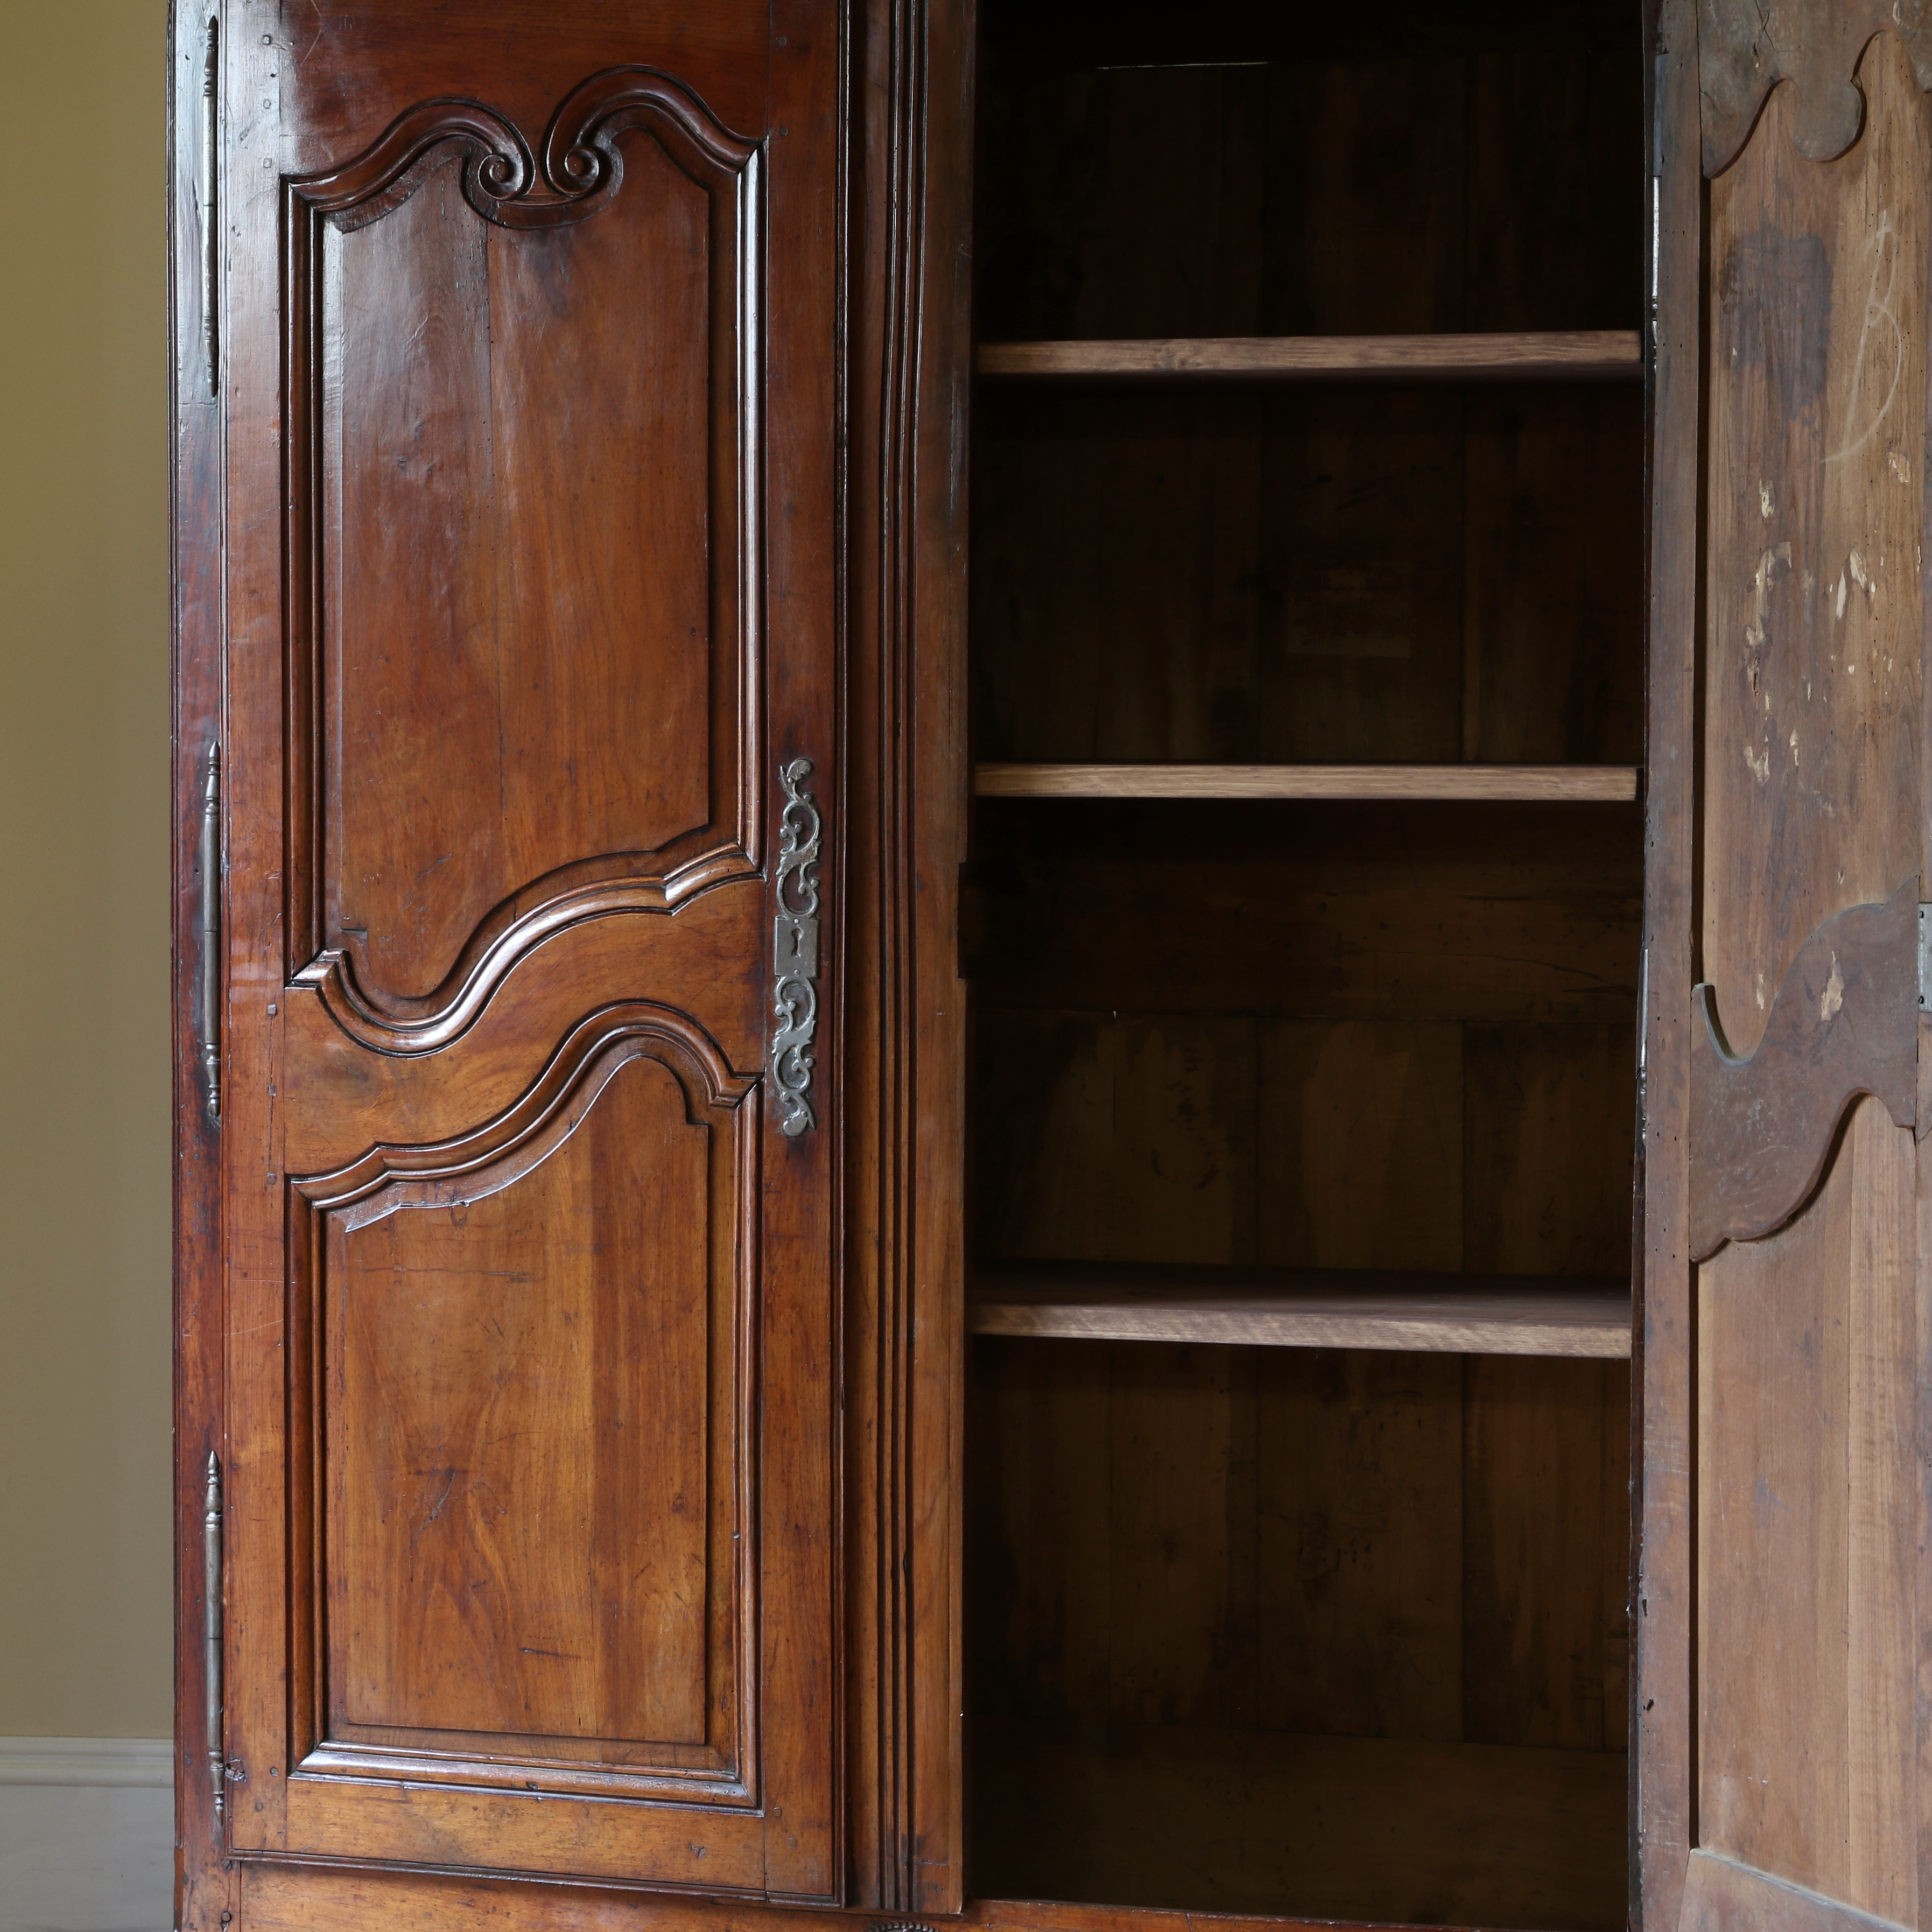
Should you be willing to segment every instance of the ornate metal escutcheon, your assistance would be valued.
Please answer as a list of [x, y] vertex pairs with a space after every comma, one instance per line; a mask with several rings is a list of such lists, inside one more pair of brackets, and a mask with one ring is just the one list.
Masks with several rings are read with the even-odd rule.
[[769, 1064], [783, 1134], [796, 1138], [817, 1124], [809, 1096], [813, 1077], [818, 1009], [819, 884], [817, 873], [823, 831], [820, 810], [804, 783], [814, 769], [812, 761], [800, 758], [781, 766], [778, 774], [786, 799], [780, 813], [773, 932], [774, 1013], [777, 1022], [770, 1042]]

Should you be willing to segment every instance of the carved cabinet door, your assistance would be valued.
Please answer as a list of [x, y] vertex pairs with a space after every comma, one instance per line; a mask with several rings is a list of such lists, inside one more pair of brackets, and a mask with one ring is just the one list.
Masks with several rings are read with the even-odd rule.
[[1920, 1052], [1921, 899], [1932, 898], [1924, 770], [1928, 278], [1932, 212], [1932, 33], [1888, 0], [1791, 0], [1774, 8], [1705, 0], [1665, 8], [1659, 49], [1651, 884], [1646, 1012], [1646, 1250], [1637, 1762], [1640, 1869], [1646, 1927], [1804, 1932], [1931, 1923], [1932, 1570], [1928, 1570], [1927, 1373], [1932, 1355]]
[[177, 352], [182, 416], [205, 381], [219, 459], [184, 460], [182, 574], [218, 586], [184, 615], [184, 766], [208, 824], [196, 1052], [212, 1168], [220, 1402], [208, 1467], [213, 1838], [261, 1901], [306, 1862], [551, 1876], [822, 1900], [836, 1894], [834, 1330], [839, 704], [836, 544], [841, 16], [825, 0], [560, 0], [451, 7], [438, 0], [224, 0], [176, 31], [206, 61], [206, 139], [177, 105], [178, 210], [192, 209], [202, 332]]

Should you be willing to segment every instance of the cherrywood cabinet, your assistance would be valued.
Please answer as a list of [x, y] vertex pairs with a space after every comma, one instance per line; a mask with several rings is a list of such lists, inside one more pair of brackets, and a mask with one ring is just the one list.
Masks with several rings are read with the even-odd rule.
[[176, 681], [178, 1646], [181, 1932], [619, 1932], [626, 1928], [1182, 1932], [1206, 1916], [1585, 1932], [1922, 1927], [1932, 1341], [1917, 1232], [1928, 809], [1921, 789], [1932, 21], [1874, 0], [1468, 0], [1368, 9], [1085, 0], [176, 1], [171, 46]]

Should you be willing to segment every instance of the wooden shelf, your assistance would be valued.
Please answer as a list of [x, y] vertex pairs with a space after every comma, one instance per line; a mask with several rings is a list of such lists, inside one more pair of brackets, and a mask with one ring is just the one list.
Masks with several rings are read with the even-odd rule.
[[1468, 800], [1628, 802], [1638, 796], [1638, 768], [1629, 766], [1103, 764], [988, 764], [976, 767], [974, 790], [981, 797], [1035, 797]]
[[1642, 374], [1641, 344], [1635, 330], [1490, 334], [1022, 341], [986, 344], [977, 352], [977, 372], [988, 377], [1052, 380], [1220, 380], [1280, 382], [1637, 382]]
[[983, 1264], [976, 1274], [970, 1320], [974, 1333], [991, 1335], [1613, 1359], [1630, 1354], [1631, 1305], [1627, 1283], [1533, 1277], [1061, 1263]]

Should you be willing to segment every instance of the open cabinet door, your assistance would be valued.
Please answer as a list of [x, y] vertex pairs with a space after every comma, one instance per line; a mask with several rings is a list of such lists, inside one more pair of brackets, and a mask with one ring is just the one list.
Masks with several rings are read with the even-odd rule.
[[1638, 1786], [1643, 1924], [1658, 1932], [1800, 1932], [1932, 1922], [1925, 1705], [1932, 1682], [1932, 1580], [1927, 1570], [1928, 1182], [1918, 1076], [1920, 902], [1928, 895], [1922, 676], [1927, 488], [1928, 242], [1932, 231], [1932, 40], [1922, 8], [1857, 0], [1666, 7], [1659, 62], [1658, 320], [1646, 1292]]
[[183, 796], [204, 836], [184, 881], [196, 908], [182, 976], [202, 1116], [188, 1138], [187, 1214], [204, 1233], [184, 1457], [207, 1486], [210, 1828], [186, 1846], [189, 1874], [238, 1869], [238, 1900], [193, 1893], [182, 1924], [322, 1922], [286, 1904], [304, 1864], [522, 1874], [827, 1901], [838, 1894], [835, 1175], [842, 1102], [831, 1070], [841, 766], [837, 584], [840, 11], [808, 0], [449, 7], [440, 0], [231, 0], [177, 25], [177, 52], [204, 64], [210, 118], [177, 81], [177, 209], [201, 239], [176, 256], [206, 325], [177, 349], [183, 454]]

